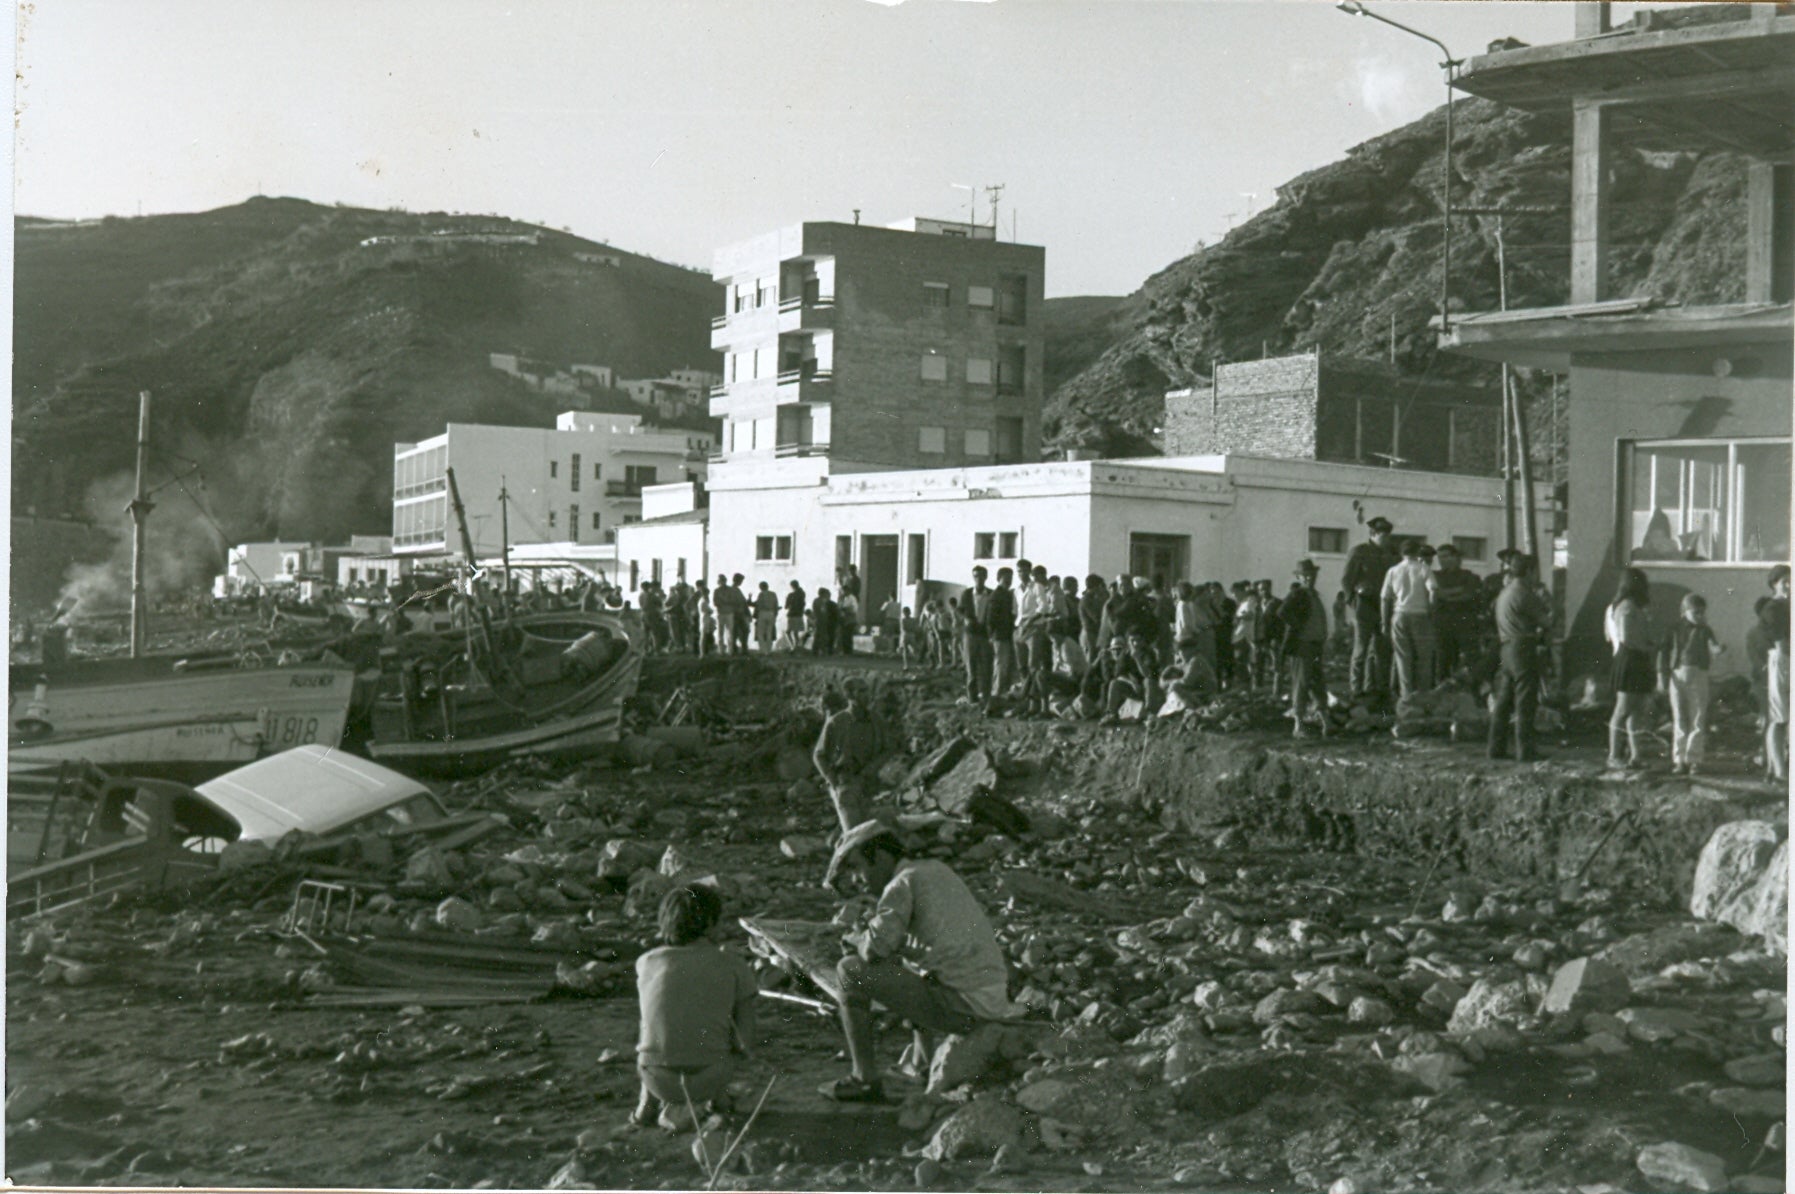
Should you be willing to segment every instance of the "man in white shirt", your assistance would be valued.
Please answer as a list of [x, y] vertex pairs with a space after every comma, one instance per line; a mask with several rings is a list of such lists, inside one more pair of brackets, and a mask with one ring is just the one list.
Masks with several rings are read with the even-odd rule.
[[1432, 620], [1434, 585], [1433, 573], [1424, 560], [1420, 540], [1408, 539], [1401, 546], [1401, 562], [1386, 573], [1382, 590], [1383, 630], [1392, 642], [1399, 699], [1433, 687], [1434, 660], [1436, 641]]
[[842, 991], [839, 1006], [852, 1072], [825, 1089], [830, 1098], [848, 1102], [880, 1102], [885, 1098], [873, 1055], [872, 1003], [876, 1000], [923, 1033], [971, 1031], [980, 1021], [1017, 1019], [1024, 1009], [1008, 1000], [1008, 966], [987, 915], [960, 877], [939, 860], [907, 858], [904, 846], [887, 825], [869, 820], [846, 833], [835, 849], [824, 883], [832, 888], [844, 872], [880, 895], [871, 919], [846, 939], [855, 951], [840, 962], [837, 973]]

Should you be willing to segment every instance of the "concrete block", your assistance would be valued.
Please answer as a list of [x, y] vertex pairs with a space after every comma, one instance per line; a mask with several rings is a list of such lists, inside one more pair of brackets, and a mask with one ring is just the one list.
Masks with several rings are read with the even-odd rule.
[[1540, 1015], [1579, 1015], [1592, 1011], [1616, 1011], [1625, 1006], [1631, 994], [1630, 984], [1624, 972], [1615, 966], [1586, 957], [1572, 960], [1559, 967], [1541, 1004]]

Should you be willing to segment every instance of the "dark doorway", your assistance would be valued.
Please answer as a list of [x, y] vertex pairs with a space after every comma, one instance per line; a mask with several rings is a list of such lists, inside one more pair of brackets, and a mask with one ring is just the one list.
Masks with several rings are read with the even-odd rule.
[[879, 624], [881, 610], [886, 602], [896, 596], [899, 576], [899, 538], [896, 534], [884, 535], [863, 535], [861, 542], [862, 599], [861, 614], [863, 623], [875, 626]]
[[1169, 585], [1188, 578], [1190, 536], [1143, 533], [1131, 533], [1130, 538], [1130, 571], [1131, 575], [1162, 579]]

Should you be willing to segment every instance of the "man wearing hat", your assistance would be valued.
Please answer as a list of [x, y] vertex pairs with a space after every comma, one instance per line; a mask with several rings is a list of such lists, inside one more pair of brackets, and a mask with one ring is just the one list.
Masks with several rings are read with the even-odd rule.
[[1369, 695], [1381, 699], [1387, 695], [1391, 645], [1381, 625], [1381, 597], [1385, 576], [1397, 562], [1397, 554], [1388, 546], [1393, 524], [1381, 515], [1368, 520], [1369, 541], [1355, 546], [1347, 558], [1342, 583], [1353, 618], [1353, 634], [1350, 668], [1350, 685], [1355, 698]]
[[1381, 594], [1383, 631], [1392, 644], [1399, 695], [1403, 698], [1432, 688], [1434, 681], [1433, 573], [1423, 558], [1422, 545], [1416, 539], [1406, 539], [1401, 546], [1401, 562], [1386, 573]]
[[1437, 644], [1437, 675], [1449, 679], [1474, 651], [1481, 598], [1481, 582], [1477, 576], [1462, 567], [1462, 554], [1453, 543], [1447, 542], [1437, 549], [1437, 567], [1434, 573], [1434, 625]]
[[906, 858], [905, 846], [886, 824], [868, 820], [846, 833], [835, 848], [824, 883], [833, 889], [842, 877], [852, 878], [866, 890], [881, 893], [871, 917], [845, 940], [854, 951], [838, 964], [840, 1014], [852, 1071], [824, 1089], [831, 1099], [848, 1102], [880, 1102], [884, 1097], [874, 1053], [872, 1006], [875, 1000], [912, 1025], [918, 1034], [970, 1032], [980, 1021], [1017, 1019], [1024, 1010], [1008, 999], [1008, 967], [987, 915], [960, 877], [940, 860]]
[[973, 585], [961, 593], [958, 599], [962, 632], [963, 655], [967, 674], [967, 697], [973, 704], [981, 704], [992, 696], [993, 655], [989, 636], [988, 617], [992, 593], [986, 584], [987, 568], [976, 564], [972, 570]]
[[1323, 736], [1328, 732], [1328, 699], [1323, 676], [1323, 654], [1328, 634], [1326, 603], [1314, 587], [1319, 570], [1313, 560], [1304, 558], [1296, 565], [1297, 582], [1283, 602], [1278, 623], [1282, 635], [1281, 648], [1290, 670], [1295, 738], [1309, 737], [1306, 721], [1309, 707], [1313, 702], [1319, 715]]
[[[1503, 554], [1503, 586], [1495, 607], [1500, 660], [1488, 739], [1488, 754], [1491, 759], [1515, 758], [1524, 762], [1535, 760], [1535, 723], [1540, 691], [1539, 651], [1551, 624], [1551, 609], [1532, 582], [1534, 563], [1532, 556], [1514, 550]], [[1510, 735], [1511, 720], [1513, 724], [1512, 754]]]

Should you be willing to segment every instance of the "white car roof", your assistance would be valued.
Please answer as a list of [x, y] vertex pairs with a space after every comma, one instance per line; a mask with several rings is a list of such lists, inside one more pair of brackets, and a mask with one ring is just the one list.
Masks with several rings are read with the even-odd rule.
[[324, 834], [420, 795], [433, 795], [428, 787], [407, 776], [347, 752], [320, 745], [306, 745], [258, 760], [198, 786], [195, 790], [240, 823], [242, 840], [274, 840], [295, 829]]

